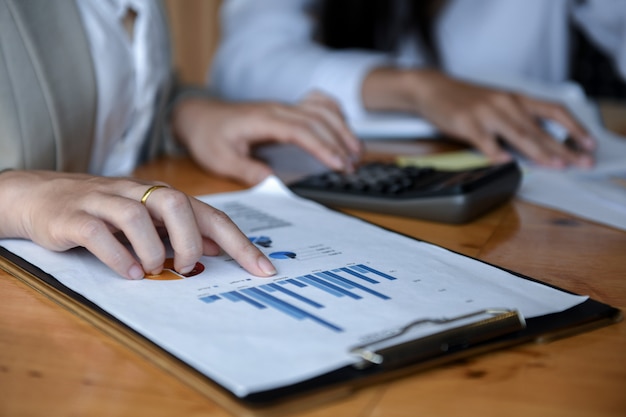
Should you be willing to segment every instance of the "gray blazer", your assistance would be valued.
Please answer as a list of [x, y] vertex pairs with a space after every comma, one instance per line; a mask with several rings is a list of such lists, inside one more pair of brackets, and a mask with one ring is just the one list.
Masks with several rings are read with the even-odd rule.
[[[94, 135], [97, 99], [96, 82], [89, 44], [75, 0], [0, 0], [0, 169], [42, 169], [75, 172], [86, 172], [89, 163]], [[164, 127], [168, 105], [175, 97], [174, 82], [169, 82], [159, 95], [155, 120], [142, 156], [145, 159], [155, 156], [163, 148], [166, 138]]]

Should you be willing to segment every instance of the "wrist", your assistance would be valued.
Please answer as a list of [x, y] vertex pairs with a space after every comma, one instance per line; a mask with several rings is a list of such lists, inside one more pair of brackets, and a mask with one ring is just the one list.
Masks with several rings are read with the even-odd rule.
[[201, 115], [203, 109], [206, 104], [206, 98], [188, 97], [179, 101], [171, 112], [171, 127], [173, 136], [179, 143], [188, 148], [189, 146], [189, 139], [193, 134], [195, 127], [195, 123]]
[[366, 78], [363, 85], [363, 102], [366, 109], [372, 111], [395, 111], [421, 114], [425, 104], [428, 103], [428, 98], [432, 93], [432, 86], [438, 78], [445, 77], [439, 71], [426, 68], [422, 69], [376, 68]]
[[0, 238], [5, 238], [26, 237], [21, 224], [19, 214], [27, 211], [28, 207], [22, 202], [21, 195], [24, 193], [28, 193], [27, 188], [23, 183], [22, 179], [24, 171], [20, 171], [11, 169], [4, 169], [0, 171]]

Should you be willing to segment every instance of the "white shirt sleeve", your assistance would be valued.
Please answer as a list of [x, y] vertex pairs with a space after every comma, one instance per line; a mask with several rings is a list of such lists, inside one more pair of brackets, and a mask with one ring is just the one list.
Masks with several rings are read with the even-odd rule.
[[226, 98], [237, 100], [275, 100], [294, 103], [313, 90], [321, 91], [335, 98], [348, 118], [358, 118], [364, 114], [361, 98], [361, 84], [367, 73], [374, 67], [382, 65], [390, 59], [384, 54], [360, 50], [338, 51], [323, 47], [313, 39], [314, 21], [309, 12], [310, 0], [225, 0], [221, 9], [222, 28], [221, 43], [214, 57], [212, 70], [208, 80], [214, 90]]
[[573, 14], [575, 19], [580, 26], [596, 45], [611, 57], [615, 63], [617, 69], [623, 80], [626, 80], [626, 2], [623, 0], [587, 0], [574, 10]]

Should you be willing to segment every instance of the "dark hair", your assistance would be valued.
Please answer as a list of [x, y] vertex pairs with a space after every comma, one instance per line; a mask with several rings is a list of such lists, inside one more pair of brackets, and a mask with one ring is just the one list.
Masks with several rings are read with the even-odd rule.
[[356, 48], [392, 52], [398, 47], [401, 40], [407, 36], [417, 36], [431, 56], [433, 63], [437, 62], [438, 54], [433, 34], [437, 13], [446, 1], [440, 0], [321, 0], [317, 10], [318, 24], [316, 35], [319, 42], [329, 47], [337, 49]]

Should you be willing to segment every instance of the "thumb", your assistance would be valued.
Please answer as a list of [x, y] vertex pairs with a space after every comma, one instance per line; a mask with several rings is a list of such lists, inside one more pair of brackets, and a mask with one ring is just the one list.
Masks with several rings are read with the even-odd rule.
[[229, 173], [225, 174], [248, 185], [256, 185], [272, 174], [272, 169], [266, 164], [256, 159], [240, 157], [235, 160], [232, 160], [228, 166]]

